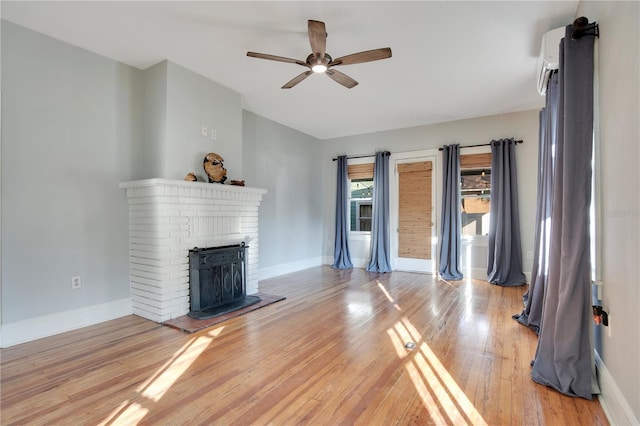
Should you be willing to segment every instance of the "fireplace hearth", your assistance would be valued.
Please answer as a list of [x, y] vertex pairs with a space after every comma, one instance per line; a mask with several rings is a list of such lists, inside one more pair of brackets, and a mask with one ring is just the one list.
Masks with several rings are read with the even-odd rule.
[[252, 305], [260, 301], [259, 296], [246, 296], [246, 244], [234, 245], [201, 249], [197, 247], [189, 251], [189, 260], [190, 270], [189, 274], [190, 304], [189, 316], [198, 319], [206, 319]]

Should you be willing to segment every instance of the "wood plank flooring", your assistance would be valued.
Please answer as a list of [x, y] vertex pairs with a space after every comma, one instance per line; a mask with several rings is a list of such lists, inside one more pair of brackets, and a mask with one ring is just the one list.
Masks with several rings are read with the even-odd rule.
[[[190, 335], [132, 315], [127, 317], [1, 350], [0, 424], [108, 425], [115, 424], [324, 425], [464, 424], [483, 425], [608, 425], [600, 403], [562, 395], [531, 380], [529, 363], [536, 349], [536, 335], [510, 318], [521, 309], [522, 288], [502, 288], [480, 281], [445, 282], [428, 275], [407, 273], [371, 274], [359, 269], [339, 271], [323, 266], [260, 282], [260, 291], [287, 296], [285, 300]], [[407, 342], [416, 343], [413, 349], [404, 348]]]

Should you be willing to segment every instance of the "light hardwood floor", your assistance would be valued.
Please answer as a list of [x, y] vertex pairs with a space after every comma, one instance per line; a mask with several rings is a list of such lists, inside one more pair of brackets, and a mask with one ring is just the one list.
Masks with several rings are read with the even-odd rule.
[[[254, 424], [258, 425], [331, 424], [391, 425], [395, 424], [554, 425], [607, 425], [607, 421], [599, 402], [564, 396], [530, 380], [530, 363], [536, 348], [536, 335], [510, 318], [522, 309], [521, 298], [524, 288], [502, 288], [480, 281], [443, 282], [428, 275], [407, 273], [371, 274], [359, 269], [339, 271], [323, 266], [260, 282], [260, 292], [283, 295], [288, 299], [190, 335], [135, 316], [131, 316], [1, 350], [1, 424], [93, 425], [98, 424]], [[415, 342], [415, 349], [405, 349], [406, 342]]]

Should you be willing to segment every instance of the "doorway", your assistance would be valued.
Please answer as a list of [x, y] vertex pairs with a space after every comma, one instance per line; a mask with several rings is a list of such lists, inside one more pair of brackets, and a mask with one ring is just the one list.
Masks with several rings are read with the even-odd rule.
[[433, 273], [436, 264], [434, 257], [436, 250], [436, 172], [437, 166], [436, 155], [430, 151], [425, 151], [394, 155], [393, 162], [394, 169], [393, 196], [391, 200], [391, 223], [392, 231], [391, 248], [391, 255], [392, 268], [397, 270], [427, 273]]

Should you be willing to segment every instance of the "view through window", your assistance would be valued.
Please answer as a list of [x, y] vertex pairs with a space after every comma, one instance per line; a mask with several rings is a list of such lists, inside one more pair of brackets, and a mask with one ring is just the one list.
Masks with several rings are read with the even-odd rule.
[[373, 178], [365, 178], [363, 179], [352, 179], [350, 182], [350, 231], [359, 231], [370, 232], [372, 223], [372, 206]]
[[474, 169], [470, 170], [461, 170], [461, 192], [462, 204], [461, 208], [462, 230], [462, 235], [473, 236], [488, 235], [489, 231], [490, 201], [491, 202], [491, 173], [490, 169]]

